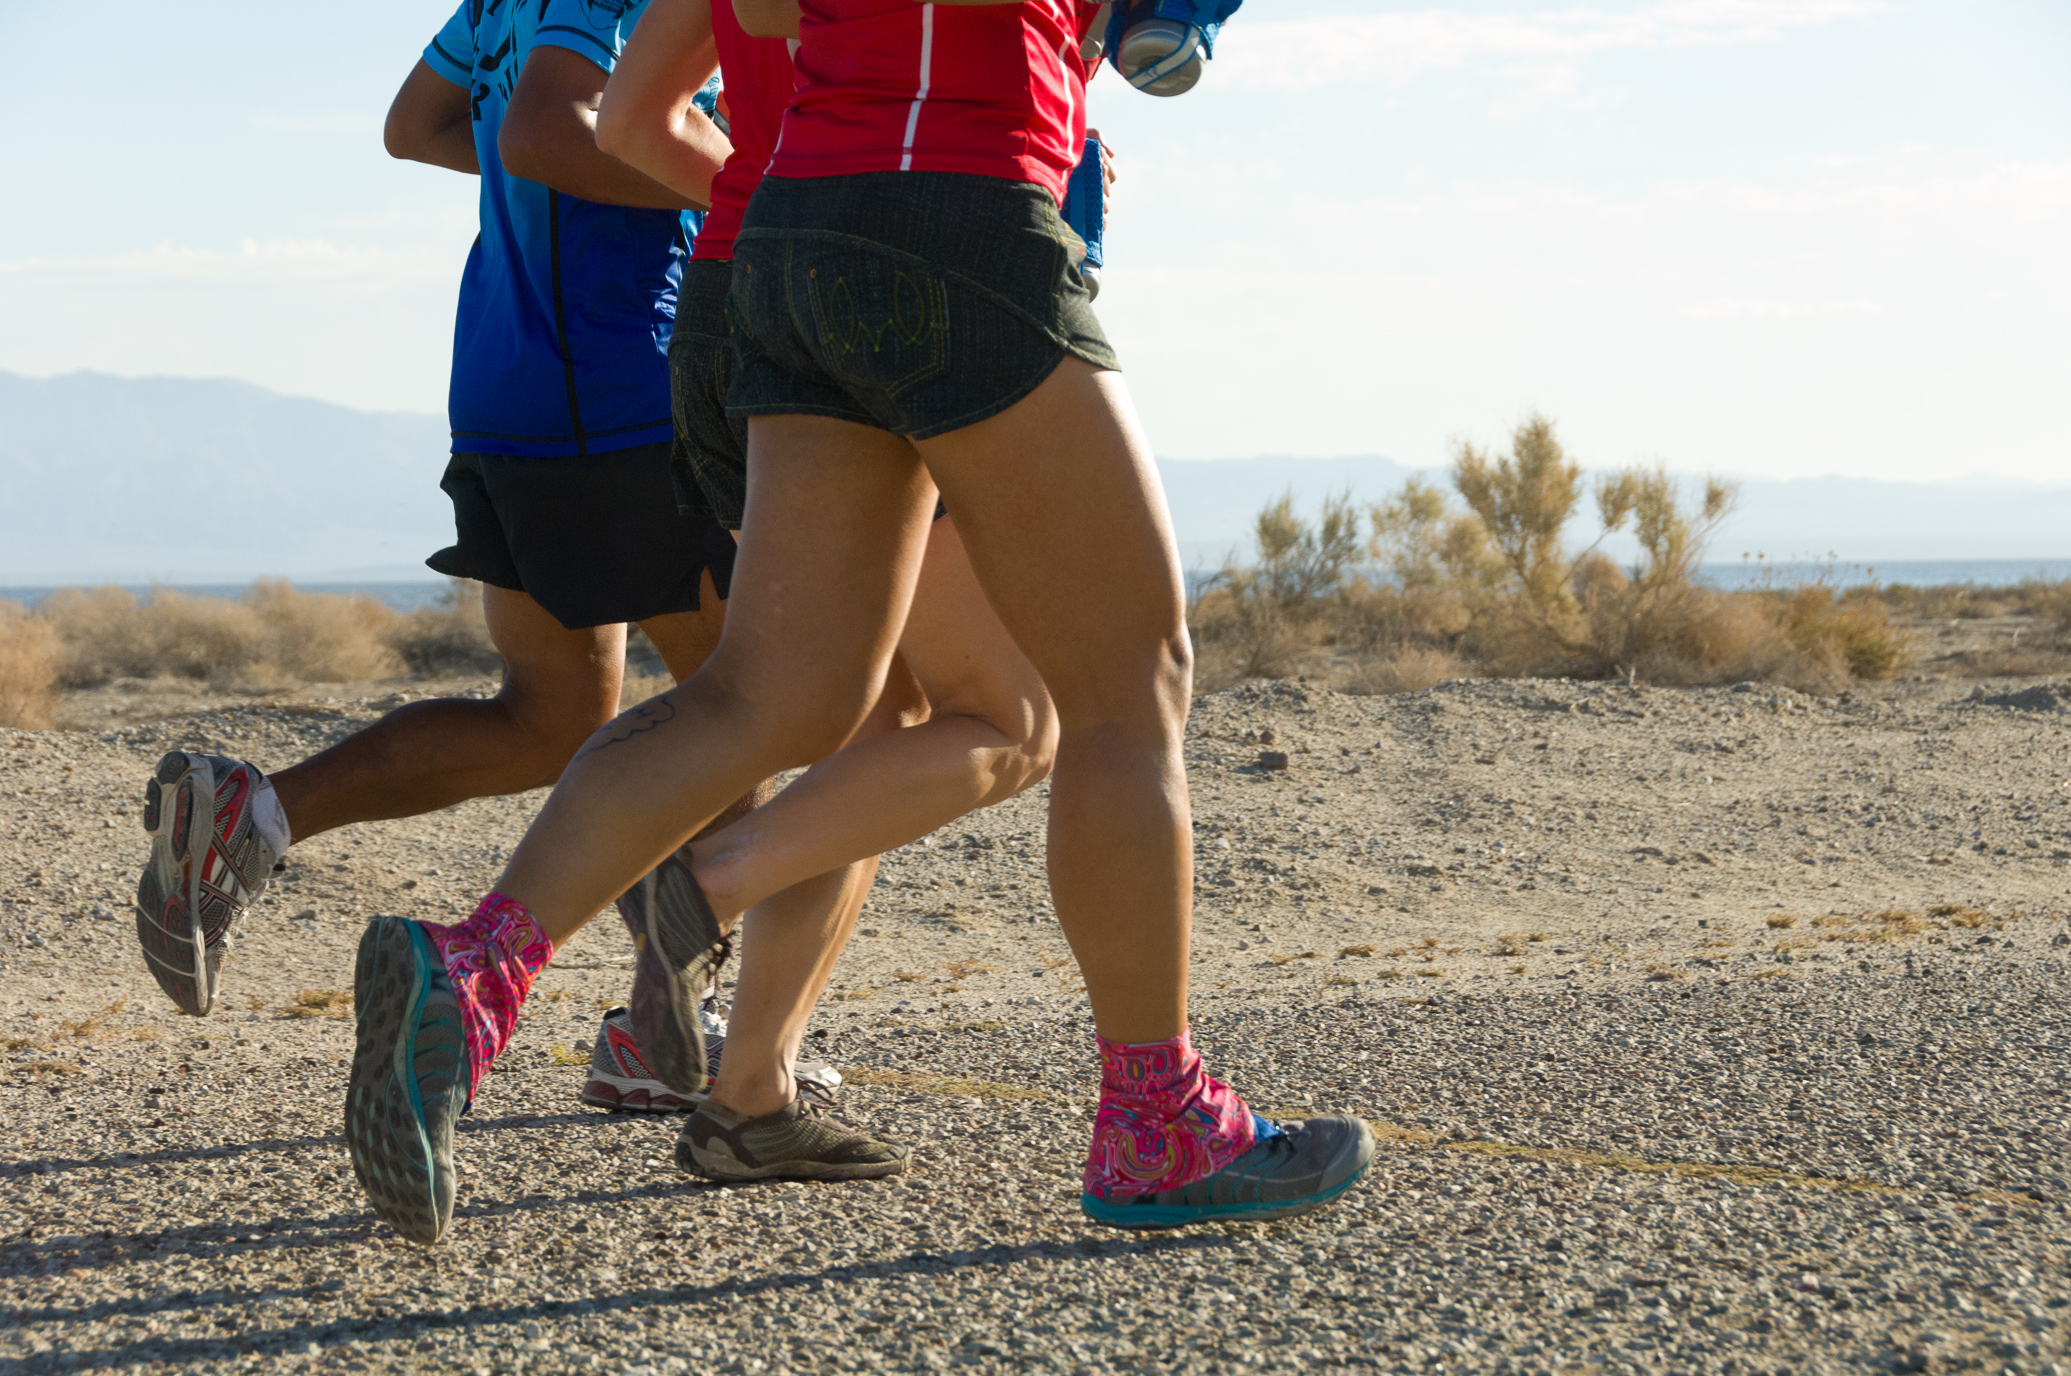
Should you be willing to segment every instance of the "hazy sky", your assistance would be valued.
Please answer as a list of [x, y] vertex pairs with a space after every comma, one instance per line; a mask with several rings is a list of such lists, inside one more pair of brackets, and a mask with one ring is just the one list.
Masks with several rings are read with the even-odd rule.
[[[1572, 8], [1253, 0], [1228, 27], [1207, 80], [1183, 99], [1157, 100], [1102, 77], [1093, 112], [1124, 160], [1101, 305], [1158, 452], [1168, 457], [1380, 453], [1414, 465], [1441, 462], [1453, 436], [1493, 439], [1532, 407], [1557, 417], [1572, 451], [1591, 465], [1663, 458], [1674, 467], [1769, 475], [2071, 479], [2071, 13], [2063, 0], [1669, 0]], [[231, 377], [365, 408], [442, 411], [457, 275], [475, 226], [474, 180], [385, 158], [378, 130], [392, 92], [448, 11], [434, 0], [367, 0], [345, 9], [219, 0], [203, 9], [115, 0], [89, 12], [9, 2], [0, 54], [0, 174], [12, 211], [0, 220], [0, 368], [40, 375], [75, 369]]]

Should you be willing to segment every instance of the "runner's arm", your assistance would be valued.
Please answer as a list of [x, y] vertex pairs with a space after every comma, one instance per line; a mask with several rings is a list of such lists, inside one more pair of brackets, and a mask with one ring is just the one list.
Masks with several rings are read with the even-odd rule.
[[393, 100], [384, 125], [384, 146], [393, 158], [417, 161], [477, 176], [480, 170], [473, 134], [470, 97], [467, 89], [444, 78], [420, 58]]
[[712, 25], [711, 0], [651, 0], [606, 82], [596, 118], [596, 147], [696, 203], [709, 204], [713, 178], [731, 151], [731, 145], [716, 125], [691, 100], [718, 65], [717, 48]]
[[498, 151], [507, 172], [542, 183], [562, 193], [605, 204], [666, 209], [705, 209], [708, 201], [695, 200], [631, 168], [598, 148], [595, 130], [598, 106], [607, 76], [602, 68], [569, 49], [541, 44], [530, 53], [509, 102], [499, 135]]

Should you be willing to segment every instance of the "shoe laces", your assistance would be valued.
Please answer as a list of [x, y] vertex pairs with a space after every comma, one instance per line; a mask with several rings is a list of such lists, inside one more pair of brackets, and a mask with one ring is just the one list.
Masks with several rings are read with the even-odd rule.
[[1257, 1141], [1249, 1154], [1255, 1154], [1262, 1151], [1266, 1153], [1268, 1159], [1276, 1161], [1296, 1154], [1300, 1148], [1301, 1142], [1308, 1134], [1307, 1126], [1292, 1126], [1275, 1124], [1281, 1128], [1274, 1136]]

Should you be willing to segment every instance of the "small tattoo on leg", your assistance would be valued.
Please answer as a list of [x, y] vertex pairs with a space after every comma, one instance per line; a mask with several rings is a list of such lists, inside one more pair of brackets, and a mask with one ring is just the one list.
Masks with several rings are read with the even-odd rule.
[[674, 705], [665, 694], [624, 712], [593, 736], [578, 753], [576, 758], [583, 758], [609, 747], [627, 741], [636, 735], [651, 731], [673, 719], [678, 714]]

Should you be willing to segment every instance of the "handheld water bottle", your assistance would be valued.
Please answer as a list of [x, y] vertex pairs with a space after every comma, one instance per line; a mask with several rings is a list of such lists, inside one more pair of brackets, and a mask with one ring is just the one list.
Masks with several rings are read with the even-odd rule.
[[1102, 243], [1104, 228], [1104, 175], [1100, 140], [1096, 137], [1087, 137], [1080, 161], [1069, 178], [1061, 214], [1065, 222], [1085, 242], [1085, 256], [1080, 270], [1091, 297], [1097, 297], [1100, 287], [1100, 274], [1104, 259]]
[[1134, 88], [1159, 96], [1175, 96], [1190, 90], [1202, 77], [1220, 27], [1241, 6], [1241, 0], [1129, 0], [1116, 4], [1108, 20], [1103, 46], [1112, 64]]

